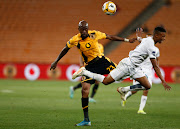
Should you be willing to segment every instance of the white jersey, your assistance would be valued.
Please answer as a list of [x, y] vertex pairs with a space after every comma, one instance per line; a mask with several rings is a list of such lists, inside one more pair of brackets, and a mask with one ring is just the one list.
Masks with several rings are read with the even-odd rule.
[[[149, 57], [148, 58], [144, 60], [145, 61], [141, 63], [140, 66], [142, 70], [145, 74], [147, 76], [148, 80], [152, 87], [153, 70], [152, 67], [153, 67]], [[156, 57], [159, 57], [160, 55], [159, 49], [156, 47], [155, 46], [156, 50]], [[140, 84], [138, 81], [133, 80], [133, 85]]]
[[146, 37], [148, 38], [143, 38], [141, 42], [134, 50], [130, 51], [129, 56], [130, 61], [131, 59], [132, 64], [134, 64], [136, 66], [140, 66], [142, 62], [144, 62], [149, 56], [150, 60], [151, 58], [156, 59], [156, 47], [154, 45], [155, 43], [153, 39], [151, 38], [153, 37]]
[[[152, 80], [153, 74], [152, 70], [153, 72], [152, 67], [153, 67], [149, 57], [142, 63], [141, 63], [140, 67], [141, 67], [143, 71], [148, 77], [149, 78]], [[156, 47], [155, 46], [156, 54], [156, 58], [160, 56], [160, 53], [158, 48]]]
[[[147, 70], [151, 70], [152, 68], [153, 67], [149, 57], [145, 59], [144, 62], [141, 63], [140, 66], [143, 70], [143, 71]], [[160, 53], [158, 48], [156, 46], [155, 48], [156, 56], [155, 54], [156, 58], [160, 56]]]

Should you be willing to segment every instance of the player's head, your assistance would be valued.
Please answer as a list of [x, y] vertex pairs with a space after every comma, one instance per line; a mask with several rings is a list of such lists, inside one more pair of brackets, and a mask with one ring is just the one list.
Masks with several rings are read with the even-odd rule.
[[154, 30], [153, 34], [153, 38], [156, 44], [158, 42], [161, 43], [164, 39], [165, 41], [166, 31], [163, 27], [156, 27]]
[[78, 29], [81, 35], [82, 39], [86, 39], [84, 38], [88, 37], [88, 23], [85, 21], [83, 20], [79, 22]]

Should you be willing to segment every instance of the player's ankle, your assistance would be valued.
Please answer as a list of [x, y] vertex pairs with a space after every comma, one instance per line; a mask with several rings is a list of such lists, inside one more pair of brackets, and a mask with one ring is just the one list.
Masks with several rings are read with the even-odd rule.
[[89, 118], [84, 118], [85, 121], [90, 121]]

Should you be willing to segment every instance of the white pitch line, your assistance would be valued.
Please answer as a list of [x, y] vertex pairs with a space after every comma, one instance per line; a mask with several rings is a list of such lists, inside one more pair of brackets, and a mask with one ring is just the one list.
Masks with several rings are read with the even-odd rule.
[[13, 93], [15, 91], [11, 90], [7, 90], [5, 89], [0, 91], [3, 93]]

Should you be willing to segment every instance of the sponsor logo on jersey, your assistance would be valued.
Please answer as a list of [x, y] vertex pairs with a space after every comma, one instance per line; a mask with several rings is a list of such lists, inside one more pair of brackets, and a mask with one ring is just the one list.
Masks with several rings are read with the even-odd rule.
[[154, 52], [153, 50], [152, 55], [155, 56], [156, 54], [155, 50]]
[[91, 46], [90, 42], [89, 44], [88, 42], [86, 45], [86, 48], [90, 48]]

